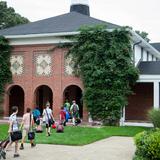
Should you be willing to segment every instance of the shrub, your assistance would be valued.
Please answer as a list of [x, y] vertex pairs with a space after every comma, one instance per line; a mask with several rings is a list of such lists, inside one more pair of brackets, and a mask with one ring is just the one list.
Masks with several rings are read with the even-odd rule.
[[149, 131], [145, 131], [140, 133], [135, 136], [135, 138], [134, 138], [137, 149], [136, 152], [136, 157], [140, 157], [139, 160], [142, 156], [144, 158], [142, 159], [149, 160], [159, 160], [160, 158], [160, 129], [156, 129], [156, 130]]
[[143, 158], [144, 157], [138, 156], [137, 155], [132, 159], [135, 160], [147, 160]]
[[149, 111], [149, 118], [152, 122], [155, 128], [160, 128], [160, 109], [153, 109]]

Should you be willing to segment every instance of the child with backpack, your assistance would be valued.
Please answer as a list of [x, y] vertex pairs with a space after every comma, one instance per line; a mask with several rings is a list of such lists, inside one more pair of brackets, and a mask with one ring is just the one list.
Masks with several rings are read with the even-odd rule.
[[62, 105], [60, 112], [60, 123], [64, 125], [65, 127], [66, 125], [66, 113], [63, 106]]
[[33, 117], [34, 122], [37, 126], [40, 125], [40, 116], [41, 114], [38, 107], [37, 107], [32, 111]]
[[72, 103], [70, 110], [72, 115], [72, 122], [75, 127], [76, 124], [76, 119], [80, 118], [79, 117], [79, 106], [77, 105], [75, 100], [72, 101], [73, 105]]

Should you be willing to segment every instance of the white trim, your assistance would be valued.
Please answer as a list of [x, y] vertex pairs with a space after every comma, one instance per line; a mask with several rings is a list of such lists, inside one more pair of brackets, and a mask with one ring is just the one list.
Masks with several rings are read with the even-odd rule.
[[147, 123], [133, 122], [124, 122], [124, 126], [136, 126], [149, 127], [153, 127], [153, 124], [151, 123]]
[[[19, 35], [4, 35], [5, 37], [6, 38], [13, 42], [12, 43], [11, 45], [15, 45], [16, 44], [16, 40], [14, 39], [18, 39], [21, 38], [21, 42], [20, 45], [23, 45], [23, 39], [26, 38], [37, 38], [42, 37], [40, 38], [44, 37], [42, 38], [51, 37], [61, 36], [65, 37], [63, 36], [75, 35], [81, 33], [78, 31], [74, 32], [66, 32], [52, 33], [36, 34]], [[158, 58], [160, 58], [160, 52], [158, 51], [152, 46], [142, 38], [136, 33], [132, 30], [128, 30], [131, 32], [132, 36], [132, 40], [135, 42], [141, 41], [143, 42], [139, 44], [139, 45], [148, 51], [153, 55]], [[49, 45], [50, 41], [49, 39], [47, 43], [47, 39], [46, 38], [45, 44], [48, 43]], [[107, 29], [108, 31], [112, 31], [114, 29]], [[35, 43], [38, 43], [36, 40]], [[62, 43], [66, 43], [65, 41]], [[24, 44], [26, 44], [25, 42]]]
[[89, 7], [89, 0], [71, 0], [71, 5], [79, 4], [88, 5]]
[[140, 75], [139, 78], [140, 79], [136, 81], [138, 82], [149, 82], [160, 81], [160, 75]]
[[33, 34], [21, 35], [5, 35], [4, 34], [5, 38], [11, 39], [16, 38], [14, 39], [23, 38], [31, 38], [46, 37], [60, 36], [75, 35], [81, 33], [77, 31], [78, 32], [66, 32], [52, 33], [37, 34]]
[[123, 107], [122, 111], [122, 115], [120, 119], [120, 126], [124, 126], [125, 118], [125, 107]]
[[159, 81], [155, 81], [154, 84], [154, 88], [153, 86], [154, 90], [153, 88], [154, 97], [153, 95], [154, 101], [154, 108], [157, 109], [159, 108]]
[[140, 36], [135, 32], [134, 31], [129, 29], [130, 33], [131, 31], [133, 41], [136, 42], [142, 41], [141, 42], [139, 45], [148, 51], [153, 55], [156, 57], [160, 58], [160, 52], [153, 47], [152, 45], [147, 42]]
[[24, 38], [10, 39], [10, 45], [27, 45], [42, 44], [56, 44], [65, 43], [69, 43], [72, 41], [67, 39], [66, 39], [62, 37], [32, 37], [34, 38], [28, 37], [30, 38]]

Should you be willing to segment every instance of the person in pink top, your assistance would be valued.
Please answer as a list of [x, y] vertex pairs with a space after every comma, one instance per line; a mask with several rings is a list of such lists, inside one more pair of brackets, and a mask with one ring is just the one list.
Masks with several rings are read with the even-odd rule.
[[[24, 145], [23, 145], [25, 141], [26, 135], [27, 137], [29, 130], [30, 132], [30, 128], [32, 128], [34, 122], [33, 121], [33, 115], [31, 113], [31, 109], [30, 108], [26, 108], [28, 109], [25, 111], [27, 111], [23, 116], [21, 126], [22, 129], [23, 127], [23, 132], [22, 133], [23, 137], [22, 137], [20, 149], [23, 150], [24, 149]], [[30, 139], [31, 147], [34, 147], [35, 145], [32, 139], [31, 141]]]

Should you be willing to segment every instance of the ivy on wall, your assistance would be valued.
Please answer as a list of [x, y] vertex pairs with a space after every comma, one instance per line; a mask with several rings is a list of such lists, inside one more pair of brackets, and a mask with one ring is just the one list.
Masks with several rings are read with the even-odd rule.
[[94, 27], [84, 27], [80, 29], [80, 32], [81, 33], [71, 38], [76, 42], [70, 47], [69, 52], [73, 57], [75, 64], [74, 68], [76, 73], [80, 76], [83, 82], [84, 86], [84, 100], [87, 107], [92, 116], [93, 119], [100, 120], [104, 123], [108, 125], [115, 125], [119, 121], [121, 114], [122, 107], [127, 106], [127, 96], [131, 94], [131, 86], [133, 86], [138, 78], [138, 69], [134, 67], [132, 60], [131, 36], [129, 30], [128, 32], [126, 28], [116, 29], [112, 31], [107, 31], [105, 26], [98, 26]]
[[8, 40], [1, 36], [0, 37], [0, 102], [2, 102], [3, 98], [4, 91], [5, 89], [5, 85], [10, 82], [11, 82], [12, 78], [12, 74], [10, 70], [10, 62], [11, 46], [9, 44]]

